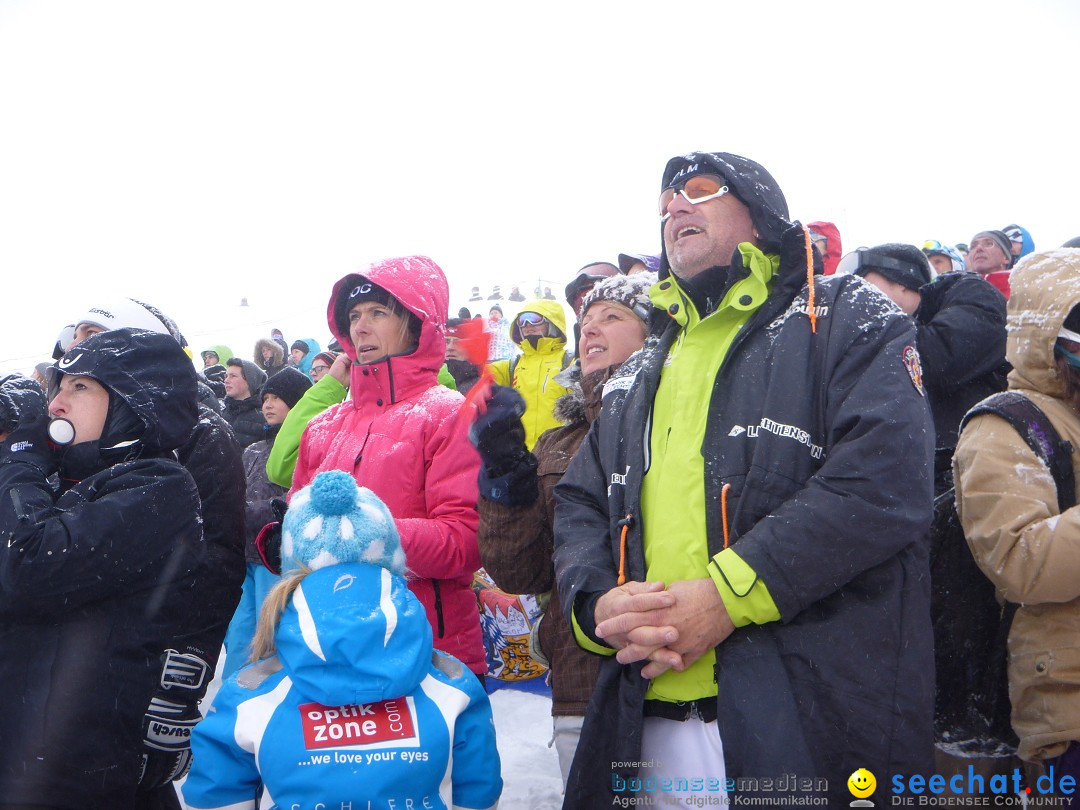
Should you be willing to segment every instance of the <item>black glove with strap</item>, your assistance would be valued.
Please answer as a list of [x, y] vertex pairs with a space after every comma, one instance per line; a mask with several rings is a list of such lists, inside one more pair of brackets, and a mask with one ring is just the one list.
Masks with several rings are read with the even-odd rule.
[[538, 494], [536, 475], [537, 461], [525, 444], [525, 431], [521, 419], [526, 407], [524, 399], [513, 388], [495, 385], [486, 404], [486, 409], [470, 427], [469, 438], [480, 453], [482, 463], [478, 479], [479, 493], [489, 500], [510, 506], [527, 505], [535, 501]]
[[190, 741], [191, 732], [201, 718], [199, 703], [213, 674], [207, 662], [195, 654], [170, 650], [165, 651], [158, 687], [144, 716], [144, 746], [139, 784], [141, 790], [152, 790], [167, 784], [186, 774], [191, 764]]
[[0, 434], [8, 434], [0, 446], [0, 462], [26, 462], [36, 465], [47, 477], [58, 469], [58, 457], [49, 439], [48, 428], [50, 422], [46, 395], [39, 385], [31, 379], [20, 375], [8, 375], [0, 379]]
[[272, 498], [270, 505], [276, 520], [263, 526], [256, 538], [255, 545], [264, 566], [273, 574], [277, 576], [281, 576], [281, 557], [282, 527], [284, 518], [288, 508], [287, 502], [281, 498]]

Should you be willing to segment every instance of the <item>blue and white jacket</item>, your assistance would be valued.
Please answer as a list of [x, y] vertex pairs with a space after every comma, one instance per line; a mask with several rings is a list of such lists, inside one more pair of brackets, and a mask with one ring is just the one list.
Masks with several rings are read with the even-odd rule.
[[242, 669], [222, 686], [207, 717], [192, 732], [193, 767], [183, 787], [184, 800], [194, 809], [254, 810], [258, 785], [264, 785], [260, 808], [352, 807], [367, 810], [402, 810], [406, 808], [495, 808], [501, 791], [500, 763], [489, 701], [477, 678], [456, 659], [432, 649], [432, 633], [423, 608], [403, 579], [380, 567], [362, 563], [332, 565], [309, 574], [295, 590], [281, 618], [276, 635], [277, 655]]

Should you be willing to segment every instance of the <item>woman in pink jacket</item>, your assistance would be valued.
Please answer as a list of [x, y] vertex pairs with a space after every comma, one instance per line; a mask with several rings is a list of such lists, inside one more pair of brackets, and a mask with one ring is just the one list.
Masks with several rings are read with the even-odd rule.
[[457, 419], [463, 396], [437, 384], [437, 374], [444, 358], [449, 286], [442, 271], [429, 257], [416, 256], [384, 260], [374, 264], [362, 275], [351, 274], [336, 282], [327, 309], [329, 327], [351, 361], [349, 398], [313, 419], [302, 435], [290, 495], [309, 484], [317, 473], [334, 469], [346, 471], [385, 502], [394, 516], [408, 563], [408, 585], [425, 607], [437, 649], [454, 655], [480, 676], [486, 669], [477, 605], [471, 587], [473, 573], [480, 565], [476, 536], [478, 521], [476, 509], [479, 456], [467, 438], [467, 426]]

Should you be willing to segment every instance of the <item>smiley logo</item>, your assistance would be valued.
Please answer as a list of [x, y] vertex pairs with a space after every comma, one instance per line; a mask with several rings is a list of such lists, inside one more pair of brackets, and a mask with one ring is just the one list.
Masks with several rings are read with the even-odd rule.
[[873, 773], [864, 768], [860, 768], [850, 775], [847, 783], [850, 793], [854, 796], [861, 799], [871, 796], [874, 792], [876, 788], [876, 779]]

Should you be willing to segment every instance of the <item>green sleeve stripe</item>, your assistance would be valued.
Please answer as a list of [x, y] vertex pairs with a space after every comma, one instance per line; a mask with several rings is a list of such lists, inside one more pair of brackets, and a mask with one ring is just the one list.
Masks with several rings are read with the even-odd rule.
[[587, 651], [607, 656], [614, 655], [616, 651], [612, 648], [598, 644], [594, 641], [583, 631], [579, 625], [575, 615], [571, 613], [571, 621], [574, 634], [579, 646]]
[[734, 625], [739, 627], [781, 620], [780, 613], [765, 584], [751, 567], [729, 547], [715, 555], [710, 562], [708, 570]]

